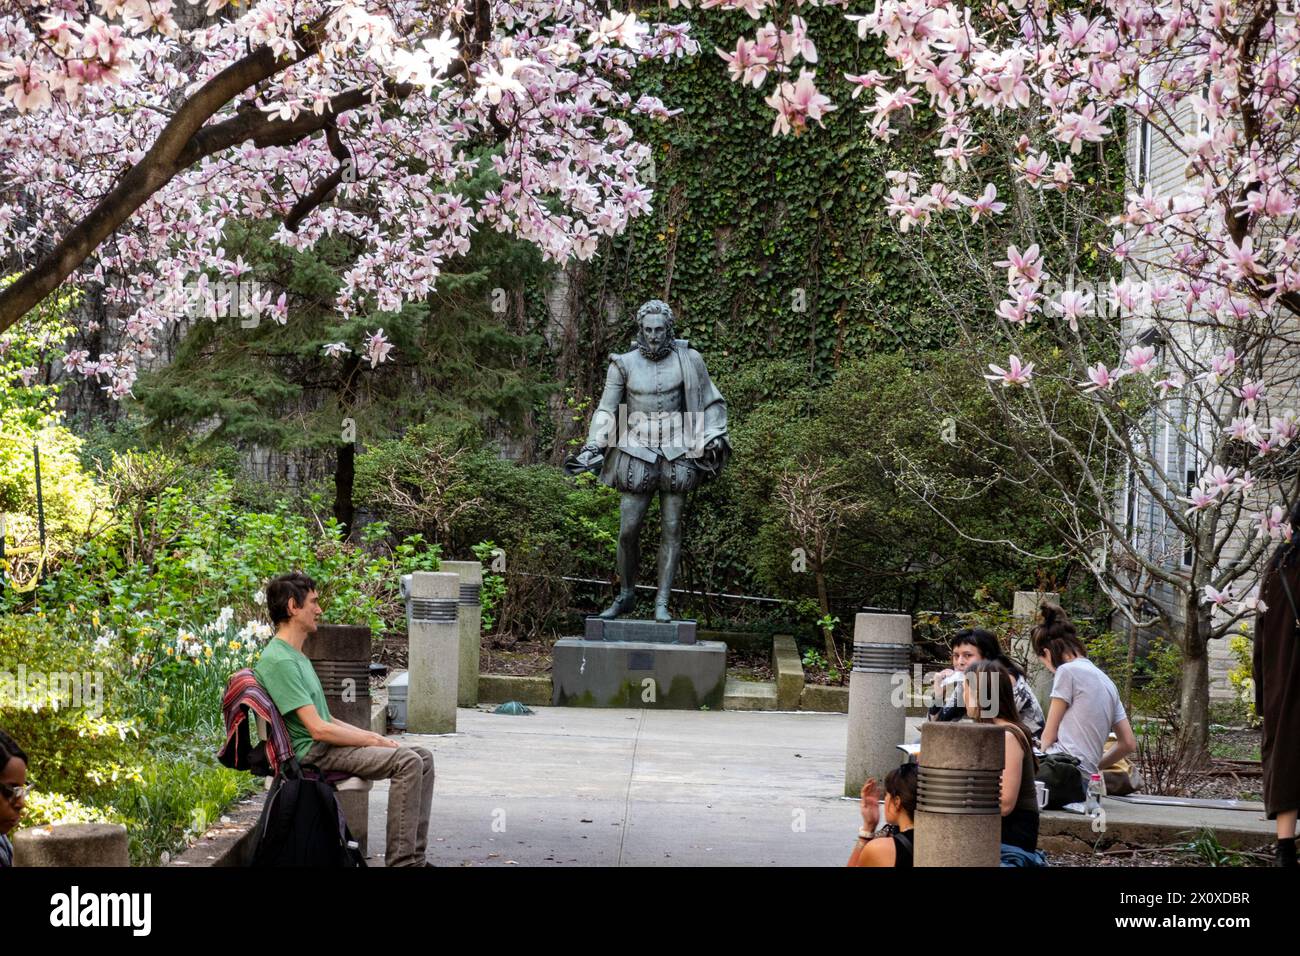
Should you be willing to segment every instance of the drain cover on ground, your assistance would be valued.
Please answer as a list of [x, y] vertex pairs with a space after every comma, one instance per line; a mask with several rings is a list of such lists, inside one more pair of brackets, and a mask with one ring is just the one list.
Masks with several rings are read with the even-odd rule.
[[531, 715], [535, 712], [523, 704], [517, 701], [508, 701], [498, 706], [494, 711], [495, 714], [516, 715]]

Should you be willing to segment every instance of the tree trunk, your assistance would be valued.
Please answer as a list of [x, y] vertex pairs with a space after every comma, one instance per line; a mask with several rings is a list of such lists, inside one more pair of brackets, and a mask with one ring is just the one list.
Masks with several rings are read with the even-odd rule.
[[[819, 605], [825, 619], [831, 615], [825, 576], [821, 563], [817, 562], [814, 566], [814, 575], [818, 596]], [[839, 668], [842, 661], [837, 648], [832, 627], [823, 627], [823, 633], [826, 649], [828, 666]]]
[[355, 471], [355, 443], [340, 444], [337, 449], [337, 461], [334, 478], [335, 490], [335, 499], [333, 507], [333, 515], [343, 527], [344, 540], [351, 535], [355, 511], [353, 500], [353, 490]]
[[340, 373], [337, 390], [340, 407], [344, 421], [352, 427], [352, 434], [344, 432], [343, 436], [352, 440], [338, 444], [336, 454], [334, 516], [343, 526], [344, 541], [351, 536], [354, 517], [353, 492], [357, 438], [355, 434], [355, 422], [352, 418], [357, 404], [356, 378], [360, 371], [361, 357], [354, 352], [345, 357]]
[[1131, 708], [1132, 677], [1135, 664], [1138, 635], [1137, 627], [1130, 621], [1128, 625], [1128, 643], [1123, 693], [1122, 699], [1126, 712]]
[[1199, 762], [1209, 759], [1209, 682], [1207, 637], [1210, 632], [1210, 619], [1198, 605], [1196, 591], [1187, 599], [1182, 648], [1180, 711], [1182, 726], [1181, 731], [1186, 737], [1186, 753], [1189, 760]]

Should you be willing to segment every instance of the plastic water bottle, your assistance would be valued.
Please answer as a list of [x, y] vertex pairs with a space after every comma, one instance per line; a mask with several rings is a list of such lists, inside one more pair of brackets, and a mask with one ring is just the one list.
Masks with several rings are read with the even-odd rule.
[[1086, 793], [1085, 814], [1089, 816], [1094, 816], [1101, 812], [1101, 799], [1104, 794], [1104, 782], [1100, 773], [1093, 773], [1090, 777]]

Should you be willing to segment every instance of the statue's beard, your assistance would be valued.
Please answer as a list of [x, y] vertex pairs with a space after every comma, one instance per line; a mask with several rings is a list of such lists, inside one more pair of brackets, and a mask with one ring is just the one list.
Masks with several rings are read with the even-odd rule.
[[637, 339], [638, 348], [643, 357], [653, 361], [658, 361], [666, 357], [673, 349], [672, 339], [671, 335], [666, 336], [664, 342], [657, 348], [652, 345], [639, 333]]

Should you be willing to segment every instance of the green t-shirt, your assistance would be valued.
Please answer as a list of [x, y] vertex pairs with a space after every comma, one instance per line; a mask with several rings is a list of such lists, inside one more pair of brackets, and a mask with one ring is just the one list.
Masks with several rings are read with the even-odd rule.
[[295, 711], [306, 704], [314, 704], [319, 715], [325, 721], [331, 720], [322, 686], [309, 659], [282, 639], [274, 638], [268, 642], [253, 670], [256, 678], [269, 694], [285, 721], [296, 756], [302, 761], [314, 742], [311, 735]]

